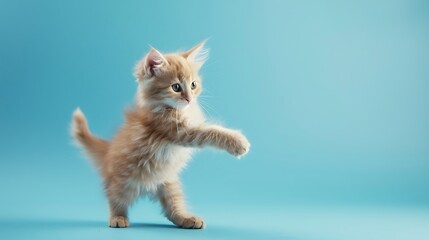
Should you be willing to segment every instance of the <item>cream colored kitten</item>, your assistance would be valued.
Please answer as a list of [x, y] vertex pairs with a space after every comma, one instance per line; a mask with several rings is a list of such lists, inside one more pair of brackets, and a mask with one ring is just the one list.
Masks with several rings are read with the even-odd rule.
[[110, 141], [103, 140], [93, 135], [90, 131], [83, 113], [78, 109], [73, 114], [73, 135], [95, 162], [99, 168], [104, 181], [104, 185], [110, 208], [109, 227], [125, 227], [129, 226], [127, 211], [130, 204], [134, 202], [137, 197], [147, 194], [152, 194], [159, 199], [167, 218], [178, 226], [185, 228], [192, 228], [199, 229], [205, 226], [203, 219], [188, 212], [185, 205], [183, 193], [180, 184], [179, 173], [186, 165], [192, 154], [194, 148], [210, 146], [225, 150], [239, 158], [248, 152], [250, 145], [245, 136], [238, 131], [224, 128], [218, 125], [207, 124], [196, 100], [202, 89], [202, 83], [198, 72], [206, 58], [208, 52], [203, 49], [204, 41], [187, 52], [164, 55], [154, 48], [136, 65], [135, 72], [139, 84], [137, 93], [136, 106], [130, 111], [126, 113], [126, 121], [115, 137]]

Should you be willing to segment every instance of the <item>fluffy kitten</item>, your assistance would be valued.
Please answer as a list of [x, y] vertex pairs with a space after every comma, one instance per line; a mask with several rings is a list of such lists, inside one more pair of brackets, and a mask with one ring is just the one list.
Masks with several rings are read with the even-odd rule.
[[127, 212], [128, 207], [141, 195], [150, 194], [159, 199], [167, 218], [176, 225], [185, 228], [192, 228], [199, 229], [205, 226], [204, 220], [188, 212], [186, 208], [178, 174], [186, 165], [191, 156], [194, 148], [200, 148], [204, 146], [210, 146], [225, 150], [231, 154], [240, 157], [248, 152], [250, 145], [245, 136], [238, 131], [207, 123], [204, 118], [196, 99], [202, 90], [202, 83], [198, 72], [206, 59], [207, 53], [203, 48], [204, 42], [186, 52], [164, 55], [155, 49], [151, 49], [149, 53], [138, 63], [135, 69], [135, 75], [138, 81], [138, 87], [136, 105], [132, 110], [127, 112], [125, 123], [114, 138], [109, 142], [93, 135], [90, 131], [83, 113], [78, 109], [73, 113], [73, 135], [91, 157], [99, 168], [104, 181], [104, 185], [110, 208], [109, 227], [129, 227]]

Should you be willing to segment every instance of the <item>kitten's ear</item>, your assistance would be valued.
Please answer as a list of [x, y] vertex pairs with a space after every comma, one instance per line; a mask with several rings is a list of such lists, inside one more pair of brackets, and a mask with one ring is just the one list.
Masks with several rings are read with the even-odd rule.
[[135, 77], [142, 81], [144, 77], [145, 78], [155, 76], [159, 74], [164, 66], [168, 63], [165, 58], [159, 51], [154, 48], [152, 48], [142, 61], [140, 61], [137, 65], [135, 69]]
[[199, 68], [203, 65], [208, 58], [209, 53], [209, 49], [205, 48], [204, 47], [204, 46], [207, 41], [208, 40], [204, 40], [204, 41], [198, 44], [191, 49], [182, 54], [183, 57], [190, 61], [195, 63], [198, 67]]

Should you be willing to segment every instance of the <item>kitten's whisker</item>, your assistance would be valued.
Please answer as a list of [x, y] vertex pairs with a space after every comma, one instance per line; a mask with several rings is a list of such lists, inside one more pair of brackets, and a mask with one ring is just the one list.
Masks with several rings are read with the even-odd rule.
[[202, 105], [204, 104], [200, 104], [200, 105], [204, 111], [208, 114], [211, 119], [212, 117], [212, 116], [208, 110]]
[[202, 105], [204, 105], [210, 109], [215, 112], [216, 115], [219, 115], [219, 112], [218, 112], [206, 102], [203, 100], [202, 99], [202, 103], [201, 101]]
[[176, 138], [180, 137], [179, 136], [178, 121], [178, 114], [177, 113], [178, 109], [177, 111], [178, 104], [176, 103], [175, 111], [175, 115], [176, 119], [175, 118], [176, 122], [176, 129], [177, 133]]
[[186, 135], [189, 136], [189, 135], [186, 129], [186, 125], [185, 127], [184, 124], [180, 124], [182, 125], [182, 128]]
[[188, 131], [187, 133], [186, 127], [182, 127], [186, 135], [189, 136]]

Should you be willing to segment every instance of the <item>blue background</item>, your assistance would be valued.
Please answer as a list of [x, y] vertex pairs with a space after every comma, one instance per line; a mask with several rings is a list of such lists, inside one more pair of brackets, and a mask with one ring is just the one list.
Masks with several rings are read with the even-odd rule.
[[[49, 1], [0, 0], [0, 229], [0, 237], [14, 239], [220, 239], [429, 239], [429, 2], [423, 0], [371, 1]], [[132, 227], [126, 230], [106, 228], [108, 213], [99, 177], [88, 161], [71, 144], [68, 129], [72, 111], [78, 106], [82, 108], [94, 133], [110, 139], [123, 121], [122, 111], [133, 102], [136, 86], [132, 73], [133, 66], [149, 49], [149, 43], [164, 53], [189, 48], [208, 37], [211, 55], [202, 72], [206, 97], [202, 99], [210, 117], [230, 127], [242, 129], [252, 144], [251, 152], [240, 161], [222, 152], [207, 150], [199, 152], [182, 175], [185, 191], [192, 210], [206, 218], [209, 227], [201, 231], [190, 231], [174, 228], [160, 213], [159, 205], [146, 200], [139, 201], [130, 211]]]

